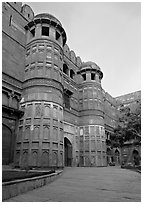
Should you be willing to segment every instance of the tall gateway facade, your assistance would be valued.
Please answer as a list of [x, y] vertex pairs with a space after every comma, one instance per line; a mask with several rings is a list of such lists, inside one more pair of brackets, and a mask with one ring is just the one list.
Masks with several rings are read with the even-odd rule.
[[[117, 109], [119, 102], [102, 89], [101, 82], [103, 74], [99, 66], [94, 62], [82, 62], [81, 58], [75, 55], [74, 51], [70, 50], [66, 43], [67, 35], [60, 21], [55, 17], [49, 14], [42, 13], [35, 16], [31, 8], [27, 5], [17, 2], [11, 3], [3, 3], [3, 99], [3, 164], [14, 163], [15, 166], [24, 167], [52, 167], [75, 166], [107, 166], [107, 154], [106, 139], [109, 139], [117, 124]], [[136, 94], [134, 99], [139, 98]]]

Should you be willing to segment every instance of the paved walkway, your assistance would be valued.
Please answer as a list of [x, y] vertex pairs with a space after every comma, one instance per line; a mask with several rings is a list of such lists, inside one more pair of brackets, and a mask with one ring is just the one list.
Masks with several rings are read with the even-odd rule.
[[48, 185], [20, 195], [10, 199], [5, 202], [141, 202], [141, 174], [130, 170], [122, 169], [119, 167], [104, 167], [100, 168], [76, 167], [69, 168], [64, 169], [63, 175], [56, 180], [52, 183]]

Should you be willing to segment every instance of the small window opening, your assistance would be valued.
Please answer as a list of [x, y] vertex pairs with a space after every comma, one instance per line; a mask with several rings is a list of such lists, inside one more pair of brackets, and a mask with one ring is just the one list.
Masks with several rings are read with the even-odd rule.
[[63, 96], [64, 100], [64, 103], [66, 108], [70, 109], [70, 96], [68, 94], [64, 93], [64, 98]]
[[95, 73], [91, 73], [91, 80], [95, 80]]
[[49, 36], [49, 27], [44, 27], [43, 25], [42, 30], [42, 35], [45, 36]]
[[63, 64], [63, 71], [67, 76], [68, 74], [68, 70], [69, 72], [68, 66], [65, 64]]
[[84, 81], [86, 81], [86, 74], [83, 74], [82, 76]]
[[30, 31], [33, 37], [35, 36], [35, 28]]
[[30, 14], [28, 14], [28, 19], [30, 16]]
[[59, 40], [60, 36], [60, 35], [56, 30], [56, 40]]
[[75, 74], [73, 70], [70, 70], [70, 78], [72, 78], [73, 79]]

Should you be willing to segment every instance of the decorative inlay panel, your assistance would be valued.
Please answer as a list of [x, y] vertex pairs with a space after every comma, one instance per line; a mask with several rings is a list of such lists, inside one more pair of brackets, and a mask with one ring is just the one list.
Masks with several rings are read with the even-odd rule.
[[21, 126], [19, 127], [18, 136], [18, 141], [21, 141], [23, 133], [23, 126]]
[[44, 113], [44, 117], [50, 117], [50, 103], [49, 105], [47, 104], [46, 103]]
[[28, 164], [28, 150], [23, 150], [22, 159], [22, 166], [27, 166]]
[[56, 151], [52, 151], [52, 162], [53, 166], [57, 166], [58, 164], [58, 152]]
[[43, 150], [41, 158], [41, 166], [46, 167], [50, 166], [49, 165], [49, 153], [50, 152], [46, 151]]
[[43, 142], [42, 145], [42, 149], [48, 149], [50, 147], [50, 143], [48, 142]]
[[27, 117], [31, 117], [32, 113], [32, 104], [28, 104], [26, 108], [26, 113]]
[[32, 161], [32, 166], [37, 166], [38, 164], [38, 151], [33, 150], [32, 153], [32, 158], [31, 163]]
[[30, 126], [28, 125], [25, 126], [25, 130], [24, 139], [26, 140], [30, 138]]
[[34, 85], [39, 86], [37, 85], [42, 86], [54, 87], [56, 89], [60, 90], [62, 94], [63, 90], [63, 88], [60, 82], [56, 81], [56, 82], [48, 78], [44, 78], [38, 79], [39, 78], [35, 79], [37, 78], [31, 78], [33, 79], [29, 79], [24, 82], [23, 88], [25, 88], [25, 89], [31, 86], [36, 86]]
[[58, 143], [53, 143], [53, 145], [52, 145], [54, 149], [58, 149]]
[[40, 126], [36, 125], [34, 125], [34, 131], [33, 138], [34, 140], [38, 140], [39, 138], [40, 130]]
[[35, 104], [35, 117], [40, 117], [41, 115], [41, 104]]
[[46, 139], [50, 139], [50, 127], [46, 125], [44, 125], [43, 128], [43, 138]]
[[53, 127], [53, 140], [57, 141], [58, 139], [58, 128], [57, 127]]
[[[26, 119], [25, 123], [26, 121], [26, 124], [30, 124], [31, 123], [31, 119]], [[23, 121], [22, 120], [22, 122], [23, 122]], [[21, 124], [22, 124], [22, 123], [21, 122]]]
[[50, 118], [44, 118], [43, 120], [43, 124], [46, 125], [50, 125]]
[[23, 149], [28, 149], [29, 145], [29, 143], [28, 142], [24, 142], [23, 145]]
[[32, 149], [38, 149], [39, 147], [39, 142], [32, 142]]

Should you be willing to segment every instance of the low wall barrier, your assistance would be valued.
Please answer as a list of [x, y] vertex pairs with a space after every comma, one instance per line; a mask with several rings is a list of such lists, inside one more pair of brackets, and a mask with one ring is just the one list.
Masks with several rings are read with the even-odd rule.
[[63, 171], [58, 171], [58, 172], [46, 175], [23, 179], [13, 181], [5, 182], [2, 183], [2, 201], [3, 201], [16, 196], [18, 195], [26, 192], [43, 186], [48, 184], [52, 182], [61, 175]]

